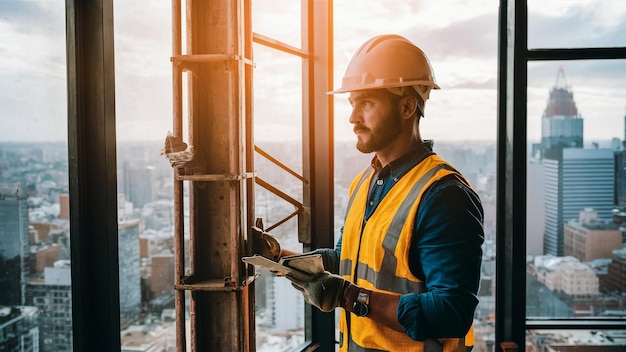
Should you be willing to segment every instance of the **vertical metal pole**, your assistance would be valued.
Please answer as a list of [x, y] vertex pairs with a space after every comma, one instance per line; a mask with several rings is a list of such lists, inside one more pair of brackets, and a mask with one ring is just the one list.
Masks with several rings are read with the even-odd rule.
[[115, 106], [113, 28], [113, 0], [92, 0], [88, 1], [66, 0], [68, 106], [68, 119], [71, 252], [73, 350], [78, 351], [119, 351], [121, 345], [120, 328], [118, 249]]
[[[190, 134], [196, 154], [196, 161], [205, 174], [224, 175], [243, 175], [245, 162], [243, 127], [243, 45], [242, 0], [195, 1], [191, 0], [187, 2], [188, 14], [187, 32], [189, 55], [210, 55], [219, 54], [232, 57], [221, 62], [206, 62], [194, 64], [190, 78], [189, 102], [190, 108]], [[190, 181], [191, 256], [193, 261], [191, 269], [195, 277], [202, 279], [231, 281], [239, 285], [246, 276], [240, 259], [244, 253], [244, 238], [246, 210], [242, 194], [245, 181]], [[248, 348], [246, 323], [249, 312], [244, 309], [246, 296], [243, 291], [207, 290], [197, 290], [192, 293], [191, 329], [192, 351], [243, 351]]]
[[[175, 283], [180, 282], [182, 277], [185, 273], [184, 230], [184, 214], [183, 181], [175, 179], [173, 187], [174, 207], [174, 237], [175, 241], [174, 246], [175, 263], [174, 276]], [[172, 62], [172, 81], [173, 103], [173, 136], [183, 141], [183, 132], [182, 93], [182, 69]], [[181, 352], [186, 352], [186, 322], [185, 291], [181, 290], [175, 290], [176, 330], [176, 351]], [[175, 57], [182, 54], [182, 49], [181, 0], [172, 0], [172, 56]], [[177, 169], [173, 171], [177, 174]]]
[[497, 236], [496, 241], [497, 258], [496, 277], [496, 346], [501, 346], [502, 342], [513, 342], [520, 346], [524, 346], [525, 334], [526, 288], [525, 284], [526, 266], [526, 179], [527, 175], [526, 160], [527, 133], [526, 129], [527, 69], [527, 17], [526, 0], [500, 0], [499, 83], [498, 124]]
[[[332, 90], [333, 78], [333, 60], [332, 1], [322, 1], [302, 0], [302, 19], [303, 46], [309, 54], [303, 65], [303, 159], [303, 176], [311, 181], [304, 185], [303, 203], [305, 208], [304, 221], [300, 224], [299, 241], [313, 248], [334, 248], [333, 232], [334, 228], [334, 163], [333, 100], [326, 92]], [[311, 316], [312, 326], [306, 332], [306, 338], [318, 343], [321, 351], [335, 350], [335, 326], [333, 313], [323, 313], [316, 309], [312, 309], [305, 312]]]
[[[255, 173], [254, 158], [254, 123], [253, 100], [253, 65], [247, 64], [244, 69], [244, 107], [245, 125], [244, 123], [245, 145], [244, 149], [246, 157], [245, 164], [245, 170], [249, 173]], [[252, 281], [248, 286], [244, 287], [244, 295], [243, 300], [245, 304], [243, 310], [248, 312], [247, 326], [245, 328], [247, 332], [247, 342], [248, 346], [246, 351], [256, 351], [255, 314], [255, 293], [256, 285]], [[252, 0], [243, 0], [243, 7], [244, 33], [244, 57], [252, 62], [254, 61], [253, 50], [252, 9]], [[255, 185], [254, 178], [249, 178], [246, 183], [245, 199], [247, 214], [247, 224], [254, 224], [255, 220]], [[251, 239], [246, 238], [246, 253], [253, 253], [253, 244]], [[246, 274], [250, 276], [256, 275], [254, 267], [249, 267]], [[241, 232], [246, 235], [250, 235], [248, 229], [249, 225]]]

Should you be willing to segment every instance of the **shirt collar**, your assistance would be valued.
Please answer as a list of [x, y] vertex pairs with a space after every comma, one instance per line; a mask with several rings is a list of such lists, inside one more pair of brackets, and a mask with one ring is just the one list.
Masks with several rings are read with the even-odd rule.
[[378, 178], [385, 178], [389, 176], [398, 178], [405, 173], [411, 168], [421, 162], [424, 158], [432, 153], [433, 145], [434, 144], [433, 140], [425, 140], [397, 159], [391, 162], [383, 168], [376, 155], [372, 158], [371, 165], [378, 175]]

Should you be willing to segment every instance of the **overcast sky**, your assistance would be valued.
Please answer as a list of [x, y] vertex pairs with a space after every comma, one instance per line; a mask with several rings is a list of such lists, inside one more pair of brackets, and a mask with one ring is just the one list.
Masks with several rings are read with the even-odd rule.
[[[431, 94], [422, 128], [424, 137], [439, 140], [496, 140], [497, 68], [497, 0], [334, 0], [335, 62], [335, 85], [339, 83], [352, 54], [361, 44], [374, 35], [392, 33], [404, 35], [423, 49], [430, 58], [440, 90]], [[0, 0], [0, 141], [49, 141], [66, 140], [67, 134], [64, 0]], [[171, 29], [170, 0], [118, 1], [114, 1], [116, 80], [116, 107], [118, 140], [162, 140], [171, 128]], [[626, 60], [601, 61], [534, 62], [529, 65], [528, 92], [529, 138], [539, 138], [541, 116], [560, 65], [565, 69], [566, 82], [572, 89], [579, 112], [585, 120], [585, 140], [624, 138], [624, 117], [626, 113]], [[612, 0], [544, 0], [529, 2], [529, 48], [558, 47], [626, 46], [626, 1]], [[299, 60], [255, 46], [255, 99], [256, 139], [299, 138], [300, 66]], [[253, 0], [254, 31], [297, 46], [300, 42], [299, 15], [300, 1]], [[349, 107], [345, 94], [336, 97], [336, 139], [354, 139], [348, 121]]]

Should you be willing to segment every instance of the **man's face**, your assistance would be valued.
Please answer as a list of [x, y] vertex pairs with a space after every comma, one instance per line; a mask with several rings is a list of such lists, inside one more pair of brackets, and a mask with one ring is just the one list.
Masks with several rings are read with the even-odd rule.
[[390, 145], [400, 133], [402, 129], [402, 123], [397, 102], [390, 97], [390, 94], [383, 90], [368, 90], [364, 91], [356, 91], [350, 93], [349, 101], [352, 106], [352, 113], [349, 121], [354, 125], [353, 130], [357, 137], [357, 149], [363, 153], [367, 153], [379, 151]]

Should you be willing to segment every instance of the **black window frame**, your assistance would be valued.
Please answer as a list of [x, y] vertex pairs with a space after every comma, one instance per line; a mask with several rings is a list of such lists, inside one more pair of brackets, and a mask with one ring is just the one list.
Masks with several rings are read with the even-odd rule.
[[68, 0], [66, 6], [67, 81], [68, 87], [68, 138], [70, 217], [70, 240], [71, 256], [73, 349], [77, 351], [119, 351], [121, 347], [119, 294], [116, 153], [114, 52], [113, 47], [113, 0], [94, 0], [90, 1]]
[[626, 47], [566, 48], [528, 48], [528, 15], [527, 0], [499, 0], [498, 85], [497, 187], [496, 218], [496, 345], [500, 349], [503, 342], [514, 342], [521, 350], [525, 345], [526, 330], [556, 329], [623, 329], [625, 319], [526, 319], [526, 283], [524, 279], [526, 271], [526, 246], [527, 116], [527, 69], [529, 61], [566, 60], [603, 60], [626, 59]]

